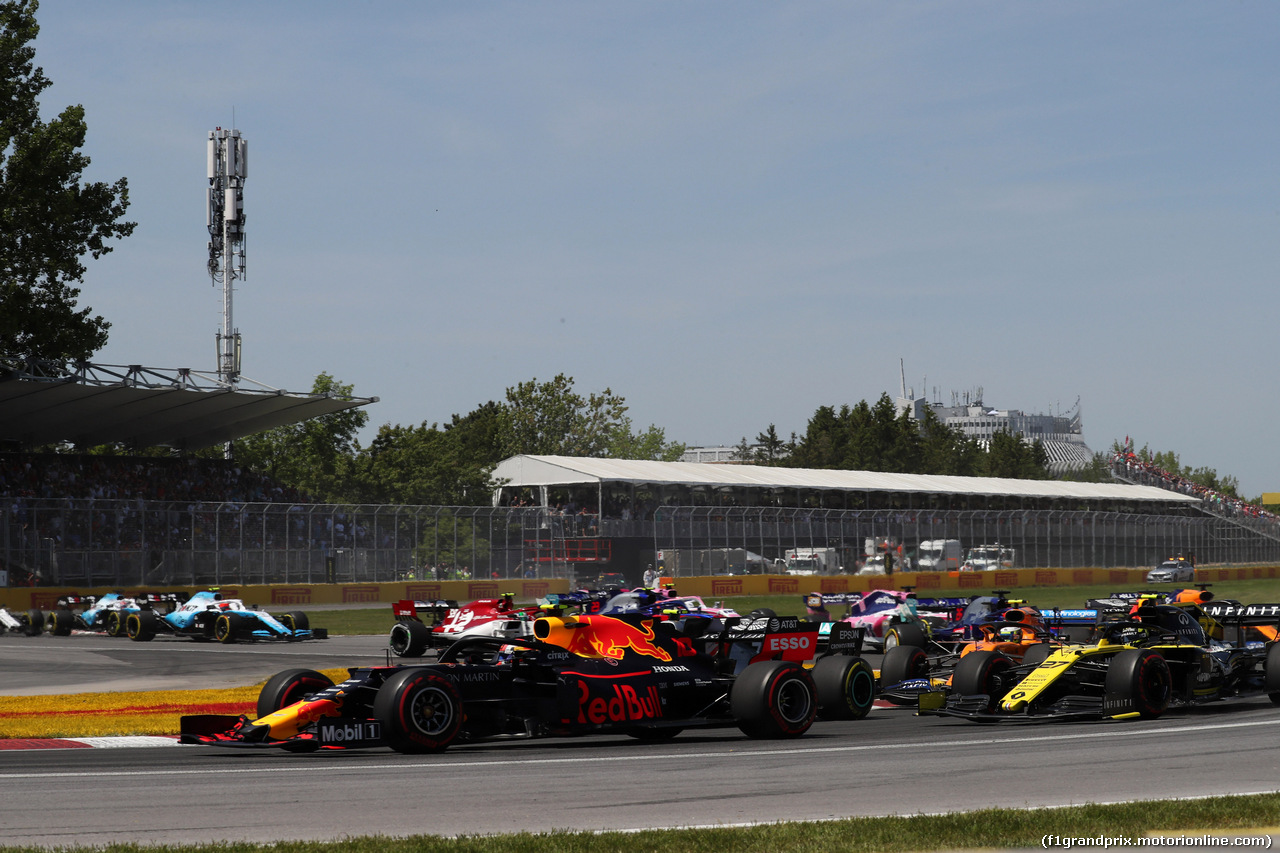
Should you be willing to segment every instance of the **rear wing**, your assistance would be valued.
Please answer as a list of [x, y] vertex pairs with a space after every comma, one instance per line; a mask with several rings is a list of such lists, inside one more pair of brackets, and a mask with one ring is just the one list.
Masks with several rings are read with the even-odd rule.
[[397, 621], [423, 621], [419, 614], [430, 614], [436, 623], [445, 617], [449, 610], [458, 608], [458, 602], [453, 600], [436, 600], [432, 601], [410, 600], [399, 600], [392, 604], [393, 613]]
[[1223, 601], [1219, 602], [1214, 601], [1199, 605], [1202, 612], [1225, 625], [1261, 626], [1280, 625], [1280, 604], [1254, 604], [1246, 605]]

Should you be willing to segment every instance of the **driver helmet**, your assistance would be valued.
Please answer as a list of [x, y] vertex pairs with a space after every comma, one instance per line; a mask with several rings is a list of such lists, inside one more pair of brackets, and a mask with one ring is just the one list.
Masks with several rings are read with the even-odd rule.
[[998, 634], [1001, 641], [1010, 642], [1016, 642], [1021, 638], [1022, 632], [1022, 628], [1015, 626], [1006, 626], [999, 629]]

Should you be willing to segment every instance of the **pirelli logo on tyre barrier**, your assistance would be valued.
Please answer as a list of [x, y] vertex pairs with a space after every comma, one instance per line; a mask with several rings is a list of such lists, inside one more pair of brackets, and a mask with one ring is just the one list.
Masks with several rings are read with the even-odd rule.
[[[834, 593], [910, 587], [921, 592], [1015, 589], [1034, 586], [1111, 585], [1118, 588], [1143, 586], [1148, 569], [1086, 568], [1058, 569], [1034, 568], [980, 572], [898, 573], [891, 575], [829, 575], [825, 576], [749, 575], [726, 577], [664, 577], [662, 581], [674, 583], [681, 594], [717, 598], [741, 595], [801, 595], [811, 592]], [[271, 607], [353, 603], [381, 604], [404, 600], [470, 600], [495, 597], [510, 592], [518, 599], [531, 601], [551, 593], [567, 593], [574, 587], [568, 579], [412, 582], [337, 584], [222, 585], [217, 588], [227, 598], [239, 598], [252, 605]], [[59, 597], [67, 594], [102, 595], [111, 592], [184, 592], [190, 594], [210, 587], [177, 586], [149, 587], [0, 587], [0, 605], [17, 610], [37, 609], [53, 610]], [[1280, 565], [1256, 565], [1236, 567], [1197, 567], [1197, 582], [1211, 583], [1234, 580], [1280, 579]]]

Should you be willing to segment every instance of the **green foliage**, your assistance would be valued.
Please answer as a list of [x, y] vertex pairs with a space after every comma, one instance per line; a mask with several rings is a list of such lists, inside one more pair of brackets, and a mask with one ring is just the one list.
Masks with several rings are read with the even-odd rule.
[[34, 62], [35, 49], [31, 45], [40, 30], [35, 20], [37, 0], [11, 0], [0, 4], [0, 170], [0, 306], [0, 352], [58, 361], [87, 359], [106, 344], [110, 323], [87, 308], [75, 308], [86, 267], [81, 259], [87, 254], [96, 259], [113, 250], [107, 241], [131, 235], [136, 223], [121, 221], [128, 204], [127, 181], [82, 183], [82, 173], [91, 161], [81, 151], [87, 134], [82, 105], [68, 106], [51, 122], [40, 121], [38, 95], [51, 84]]
[[[355, 481], [356, 432], [368, 422], [368, 414], [359, 407], [298, 423], [286, 425], [238, 440], [233, 443], [233, 454], [238, 461], [291, 487], [320, 503], [347, 503], [358, 497]], [[341, 384], [327, 373], [321, 373], [315, 379], [312, 390], [314, 394], [331, 394], [339, 398], [351, 398], [353, 386]]]
[[873, 407], [864, 400], [853, 406], [844, 405], [838, 411], [832, 406], [820, 406], [810, 420], [803, 437], [793, 442], [794, 449], [774, 464], [808, 468], [970, 476], [1016, 476], [1000, 472], [1013, 470], [1025, 472], [1017, 476], [1042, 478], [1046, 476], [1043, 448], [1035, 445], [1022, 445], [1020, 440], [993, 442], [992, 450], [984, 452], [977, 443], [939, 421], [934, 413], [927, 409], [922, 420], [913, 420], [907, 412], [898, 413], [888, 394], [882, 394]]
[[667, 442], [663, 430], [653, 425], [639, 434], [634, 434], [625, 399], [606, 388], [601, 394], [591, 393], [585, 398], [574, 390], [574, 379], [559, 373], [553, 380], [540, 383], [534, 379], [507, 389], [503, 457], [523, 454], [670, 460], [678, 458], [684, 449], [683, 445]]

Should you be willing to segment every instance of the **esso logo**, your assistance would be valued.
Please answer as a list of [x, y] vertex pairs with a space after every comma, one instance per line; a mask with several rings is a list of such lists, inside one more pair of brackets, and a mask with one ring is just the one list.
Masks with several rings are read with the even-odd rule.
[[812, 645], [812, 638], [807, 635], [777, 636], [769, 637], [767, 641], [767, 648], [769, 652], [779, 652], [793, 650], [809, 650]]

